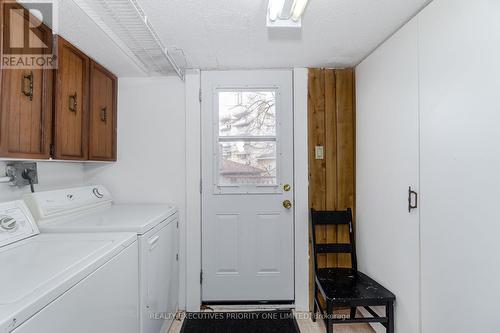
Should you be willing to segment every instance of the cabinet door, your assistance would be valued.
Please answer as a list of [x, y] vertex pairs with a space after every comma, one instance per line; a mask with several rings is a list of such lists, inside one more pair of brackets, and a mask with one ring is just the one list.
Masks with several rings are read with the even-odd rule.
[[88, 57], [61, 37], [58, 37], [58, 68], [56, 72], [56, 82], [55, 133], [55, 156], [57, 159], [78, 160], [86, 160], [88, 157], [88, 100], [89, 78], [89, 67], [90, 61]]
[[116, 117], [117, 105], [116, 101], [117, 95], [117, 79], [114, 75], [98, 64], [92, 61], [90, 72], [90, 113], [89, 136], [89, 160], [95, 160], [116, 161], [116, 128], [117, 122]]
[[419, 333], [419, 210], [408, 211], [408, 186], [418, 191], [419, 173], [418, 62], [418, 23], [415, 18], [356, 68], [357, 122], [357, 175], [356, 179], [357, 225], [357, 247], [360, 270], [366, 273], [395, 293], [397, 298], [396, 317], [396, 332]]
[[500, 293], [500, 267], [498, 257], [500, 250], [500, 212], [498, 208], [500, 180], [500, 133], [498, 125], [500, 121], [499, 89], [500, 85], [500, 2], [496, 0], [442, 0], [432, 2], [419, 16], [420, 101], [421, 129], [421, 185], [422, 201], [421, 224], [422, 272], [422, 331], [426, 333], [452, 332], [457, 333], [476, 332], [495, 333], [500, 331], [500, 317], [496, 298]]
[[[18, 158], [50, 158], [50, 152], [52, 117], [52, 100], [53, 70], [45, 70], [33, 68], [19, 69], [10, 69], [2, 68], [1, 82], [2, 81], [0, 112], [1, 131], [0, 140], [0, 156]], [[9, 49], [18, 54], [30, 54], [29, 45], [12, 49], [9, 41], [16, 36], [23, 36], [23, 25], [29, 24], [29, 16], [20, 6], [16, 5], [20, 11], [6, 10], [3, 19], [5, 23], [2, 40], [7, 45], [3, 45], [3, 51]], [[32, 38], [37, 38], [50, 47], [45, 52], [51, 52], [52, 37], [50, 29], [42, 24], [41, 26], [29, 29], [34, 34]], [[21, 24], [12, 24], [16, 20], [20, 20]]]

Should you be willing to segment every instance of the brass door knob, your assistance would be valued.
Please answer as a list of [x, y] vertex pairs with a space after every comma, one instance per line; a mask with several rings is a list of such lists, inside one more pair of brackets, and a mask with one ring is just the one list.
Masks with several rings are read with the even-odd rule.
[[291, 209], [292, 205], [292, 204], [290, 200], [287, 200], [283, 201], [283, 207], [287, 209]]

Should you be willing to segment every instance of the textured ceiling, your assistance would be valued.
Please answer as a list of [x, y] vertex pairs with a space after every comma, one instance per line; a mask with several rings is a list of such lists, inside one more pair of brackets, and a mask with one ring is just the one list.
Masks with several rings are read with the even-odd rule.
[[355, 65], [427, 3], [429, 0], [310, 0], [304, 16], [301, 30], [269, 30], [266, 26], [266, 13], [268, 0], [138, 0], [149, 17], [151, 23], [160, 36], [165, 45], [181, 48], [185, 53], [188, 67], [205, 69], [278, 68], [297, 66], [320, 66], [343, 67]]
[[[165, 45], [171, 49], [180, 48], [186, 56], [178, 62], [190, 68], [209, 69], [235, 69], [303, 67], [347, 67], [357, 64], [378, 45], [421, 9], [430, 0], [310, 0], [303, 18], [302, 29], [269, 30], [266, 26], [267, 0], [137, 0], [148, 16], [151, 23]], [[61, 34], [119, 76], [145, 76], [146, 74], [123, 44], [109, 36], [92, 21], [76, 3], [81, 0], [58, 0], [60, 4], [60, 30]]]

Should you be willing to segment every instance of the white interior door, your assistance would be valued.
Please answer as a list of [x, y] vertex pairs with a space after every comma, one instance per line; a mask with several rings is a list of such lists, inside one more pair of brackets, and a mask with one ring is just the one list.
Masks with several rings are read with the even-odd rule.
[[419, 179], [418, 53], [417, 40], [418, 24], [414, 19], [361, 64], [356, 71], [357, 95], [357, 246], [360, 270], [368, 274], [395, 293], [396, 297], [396, 332], [415, 333], [419, 331], [419, 210], [408, 211], [408, 186], [418, 192]]
[[[294, 186], [293, 181], [293, 120], [292, 71], [228, 71], [224, 72], [202, 72], [202, 285], [202, 298], [203, 302], [235, 302], [290, 301], [294, 300], [294, 253], [293, 232], [294, 228], [293, 211]], [[284, 207], [284, 202], [289, 202], [292, 206]]]

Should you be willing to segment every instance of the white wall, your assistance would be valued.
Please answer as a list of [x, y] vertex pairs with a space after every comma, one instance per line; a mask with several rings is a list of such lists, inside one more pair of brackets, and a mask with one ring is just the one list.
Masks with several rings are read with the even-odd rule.
[[185, 118], [184, 83], [176, 77], [169, 78], [125, 78], [119, 80], [118, 105], [118, 159], [117, 163], [95, 164], [85, 164], [85, 182], [90, 183], [103, 183], [111, 192], [116, 202], [125, 203], [129, 202], [166, 203], [173, 203], [183, 207], [184, 203], [185, 153]]
[[[123, 203], [133, 202], [142, 203], [171, 203], [179, 207], [180, 213], [180, 231], [184, 229], [186, 174], [185, 133], [185, 98], [184, 83], [176, 77], [166, 78], [123, 78], [119, 79], [118, 104], [118, 162], [106, 164], [86, 164], [84, 168], [85, 172], [85, 182], [89, 184], [104, 184], [111, 192], [116, 202]], [[180, 274], [181, 291], [184, 287], [185, 273], [184, 236], [181, 232], [180, 251]], [[185, 302], [184, 293], [180, 292], [180, 306], [183, 307]]]
[[[58, 162], [48, 161], [46, 162], [37, 162], [39, 184], [35, 186], [35, 191], [43, 191], [69, 187], [80, 186], [84, 184], [84, 174], [83, 163], [75, 162]], [[0, 184], [0, 202], [15, 200], [20, 199], [23, 194], [30, 191], [29, 186], [20, 188], [21, 187], [14, 187], [7, 184]], [[3, 177], [7, 163], [8, 162], [0, 161], [0, 173]]]
[[196, 312], [200, 310], [201, 296], [200, 274], [201, 266], [201, 196], [200, 190], [201, 168], [201, 103], [199, 99], [200, 85], [200, 71], [197, 70], [186, 73], [186, 95], [186, 136], [189, 136], [189, 141], [186, 137], [186, 221], [185, 228], [186, 256], [188, 259], [186, 262], [186, 289], [179, 292], [185, 293], [186, 305], [186, 310], [190, 312]]
[[309, 179], [308, 156], [308, 68], [295, 68], [293, 72], [294, 106], [294, 174], [295, 193], [294, 198], [295, 209], [294, 213], [295, 223], [295, 310], [299, 312], [305, 312], [309, 311], [309, 210]]

